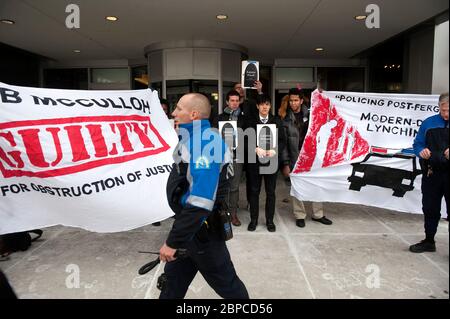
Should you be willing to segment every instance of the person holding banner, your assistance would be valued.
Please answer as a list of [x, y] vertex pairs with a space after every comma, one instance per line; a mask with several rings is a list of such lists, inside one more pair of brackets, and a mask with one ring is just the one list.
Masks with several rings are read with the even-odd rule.
[[[232, 228], [222, 227], [214, 227], [218, 224], [227, 227], [229, 223], [220, 224], [222, 220], [222, 212], [227, 211], [230, 179], [233, 175], [231, 155], [228, 148], [215, 130], [211, 130], [209, 119], [211, 106], [208, 100], [203, 94], [192, 93], [182, 96], [172, 114], [179, 128], [180, 140], [174, 152], [174, 166], [167, 183], [167, 193], [169, 205], [176, 214], [175, 220], [164, 245], [160, 248], [160, 260], [167, 263], [164, 268], [165, 273], [158, 281], [161, 290], [160, 299], [183, 299], [198, 270], [211, 287], [223, 298], [245, 299], [249, 298], [246, 288], [237, 275], [228, 250], [225, 241], [231, 238], [229, 232]], [[211, 145], [215, 155], [211, 155]], [[227, 230], [224, 237], [223, 229]], [[204, 140], [204, 136], [210, 139]]]
[[[231, 181], [231, 186], [229, 203], [229, 207], [231, 215], [231, 221], [234, 226], [240, 226], [241, 223], [237, 215], [239, 198], [239, 185], [245, 161], [245, 158], [236, 158], [236, 156], [242, 153], [242, 157], [244, 152], [236, 152], [232, 145], [229, 147], [233, 149], [233, 164], [234, 175]], [[217, 116], [213, 122], [213, 127], [219, 128], [219, 122], [228, 121], [236, 121], [237, 127], [245, 131], [245, 124], [244, 113], [240, 107], [240, 94], [236, 90], [232, 90], [227, 93], [226, 98], [227, 107], [225, 108], [223, 113]], [[237, 138], [236, 134], [235, 138]]]
[[441, 215], [440, 213], [442, 197], [445, 198], [447, 210], [447, 219], [448, 221], [449, 193], [449, 178], [448, 180], [449, 164], [449, 92], [440, 95], [439, 100], [439, 114], [427, 118], [421, 125], [413, 145], [415, 154], [419, 157], [422, 170], [422, 208], [424, 216], [425, 239], [418, 243], [410, 246], [409, 250], [414, 253], [431, 252], [435, 252], [436, 248], [434, 239]]
[[[252, 99], [249, 99], [246, 93], [246, 89], [243, 88], [241, 83], [235, 83], [234, 87], [234, 90], [238, 92], [240, 96], [240, 107], [247, 116], [251, 116], [252, 118], [254, 114], [256, 116], [257, 112], [256, 101]], [[254, 89], [255, 88], [256, 89], [258, 96], [264, 94], [262, 90], [262, 83], [259, 81], [255, 81]]]
[[[259, 211], [259, 198], [262, 180], [264, 178], [265, 189], [266, 193], [265, 213], [266, 219], [266, 227], [269, 232], [276, 232], [276, 227], [273, 220], [275, 211], [275, 202], [276, 198], [275, 193], [278, 168], [278, 154], [283, 151], [286, 143], [286, 138], [283, 130], [281, 126], [281, 120], [270, 113], [271, 105], [270, 98], [265, 95], [259, 95], [257, 101], [258, 113], [254, 118], [249, 117], [247, 126], [257, 130], [257, 126], [262, 124], [275, 125], [277, 133], [277, 140], [265, 141], [272, 146], [258, 145], [255, 150], [256, 161], [249, 159], [248, 164], [248, 170], [250, 190], [250, 214], [251, 220], [248, 226], [248, 231], [255, 231], [258, 223]], [[268, 132], [267, 136], [273, 135]], [[276, 143], [276, 148], [272, 147]], [[268, 166], [272, 166], [270, 169]]]
[[[303, 142], [307, 132], [309, 121], [309, 111], [307, 107], [304, 103], [304, 96], [302, 92], [296, 88], [289, 89], [289, 106], [282, 123], [286, 135], [287, 141], [286, 147], [281, 155], [282, 172], [285, 177], [288, 177], [294, 167], [299, 156], [300, 151], [303, 145]], [[305, 227], [306, 210], [303, 202], [292, 196], [293, 212], [296, 219], [296, 225], [299, 227]], [[327, 225], [331, 225], [332, 221], [323, 215], [323, 204], [319, 202], [312, 202], [313, 215], [311, 220]]]

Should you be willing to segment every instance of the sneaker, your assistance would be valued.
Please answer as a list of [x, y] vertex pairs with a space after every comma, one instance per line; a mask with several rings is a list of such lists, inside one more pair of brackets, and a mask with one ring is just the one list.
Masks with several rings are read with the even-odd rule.
[[266, 224], [267, 230], [270, 232], [274, 232], [276, 231], [276, 227], [274, 223], [273, 222], [269, 222], [267, 223]]
[[247, 231], [254, 231], [256, 230], [257, 222], [255, 221], [251, 221], [249, 224], [247, 229], [249, 230]]
[[431, 252], [435, 252], [436, 250], [435, 243], [427, 242], [429, 241], [422, 240], [422, 241], [409, 247], [409, 250], [414, 253]]
[[332, 221], [327, 218], [324, 215], [323, 217], [318, 219], [312, 218], [313, 221], [319, 222], [325, 225], [331, 225], [332, 223]]
[[297, 227], [301, 227], [301, 228], [305, 227], [305, 220], [303, 219], [297, 219], [296, 221], [296, 225]]

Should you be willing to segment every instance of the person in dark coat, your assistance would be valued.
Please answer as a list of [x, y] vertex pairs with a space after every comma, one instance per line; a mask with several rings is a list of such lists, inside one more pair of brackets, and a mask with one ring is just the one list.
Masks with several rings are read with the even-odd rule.
[[[231, 216], [231, 221], [234, 226], [240, 226], [241, 223], [238, 217], [239, 188], [241, 176], [242, 174], [245, 162], [245, 152], [237, 152], [234, 145], [230, 145], [233, 155], [233, 165], [234, 175], [231, 181], [230, 197], [229, 202], [229, 208]], [[232, 90], [227, 93], [226, 98], [227, 107], [225, 108], [223, 113], [217, 116], [213, 121], [212, 127], [219, 128], [219, 122], [224, 121], [236, 121], [237, 127], [244, 131], [246, 128], [245, 114], [240, 106], [240, 94], [236, 90]], [[239, 148], [246, 148], [242, 144]], [[234, 134], [238, 134], [238, 132], [234, 132]], [[241, 158], [238, 158], [239, 154]]]
[[[239, 82], [234, 84], [234, 90], [238, 92], [240, 96], [240, 103], [239, 107], [244, 115], [245, 120], [247, 124], [249, 118], [253, 118], [257, 116], [258, 110], [256, 104], [256, 100], [250, 97], [251, 94], [247, 95], [248, 89], [244, 89], [241, 83]], [[249, 210], [250, 204], [250, 189], [248, 169], [247, 164], [245, 164], [244, 167], [246, 182], [246, 190], [247, 206], [247, 210]], [[256, 97], [264, 94], [262, 90], [263, 84], [259, 81], [255, 81], [254, 86], [255, 91], [256, 89]]]
[[424, 217], [425, 239], [418, 243], [410, 246], [409, 250], [414, 253], [431, 252], [436, 252], [435, 240], [435, 236], [441, 215], [441, 202], [443, 197], [445, 198], [447, 210], [447, 220], [450, 197], [448, 173], [449, 161], [449, 92], [442, 94], [439, 98], [439, 114], [427, 118], [421, 125], [413, 144], [414, 152], [420, 159], [420, 163], [422, 170], [422, 206]]
[[[295, 88], [289, 89], [289, 104], [287, 108], [286, 115], [283, 120], [282, 123], [286, 136], [287, 142], [286, 147], [281, 155], [282, 174], [287, 178], [288, 178], [294, 167], [298, 158], [308, 129], [309, 121], [309, 112], [308, 108], [304, 102], [304, 96], [300, 89]], [[293, 211], [296, 221], [296, 225], [299, 227], [305, 227], [306, 212], [304, 203], [295, 197], [292, 197]], [[320, 202], [312, 202], [312, 220], [327, 225], [331, 225], [332, 221], [324, 216], [323, 211], [323, 204]]]
[[[279, 154], [283, 151], [286, 143], [286, 138], [279, 117], [273, 116], [270, 112], [271, 106], [271, 102], [268, 96], [264, 95], [260, 95], [257, 99], [257, 105], [258, 113], [253, 117], [249, 117], [247, 127], [254, 128], [256, 133], [258, 124], [275, 124], [277, 129], [277, 143], [275, 148], [273, 145], [258, 145], [255, 149], [255, 153], [253, 158], [249, 158], [248, 166], [248, 170], [250, 190], [250, 210], [251, 220], [248, 226], [248, 231], [253, 231], [257, 228], [259, 213], [259, 198], [262, 180], [264, 180], [266, 195], [265, 211], [266, 221], [266, 226], [269, 232], [276, 232], [276, 227], [274, 223], [275, 203], [276, 198], [275, 195], [278, 167]], [[268, 169], [268, 166], [275, 161], [274, 169]]]

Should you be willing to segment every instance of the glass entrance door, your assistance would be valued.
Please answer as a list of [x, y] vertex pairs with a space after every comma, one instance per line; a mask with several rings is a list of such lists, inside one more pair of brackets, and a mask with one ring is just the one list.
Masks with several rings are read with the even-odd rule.
[[171, 112], [174, 109], [177, 102], [184, 94], [189, 93], [199, 93], [203, 94], [208, 97], [212, 106], [213, 112], [217, 112], [218, 104], [218, 80], [196, 80], [190, 79], [188, 80], [170, 80], [166, 81], [166, 99], [170, 102]]

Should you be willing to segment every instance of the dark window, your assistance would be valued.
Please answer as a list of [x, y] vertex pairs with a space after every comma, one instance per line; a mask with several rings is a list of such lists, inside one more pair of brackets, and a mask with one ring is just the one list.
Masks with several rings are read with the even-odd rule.
[[47, 88], [63, 89], [67, 89], [88, 90], [88, 70], [85, 68], [76, 69], [75, 67], [70, 69], [44, 69], [44, 87]]
[[317, 67], [317, 76], [324, 84], [324, 89], [328, 91], [343, 91], [360, 92], [364, 92], [365, 76], [364, 68], [360, 67]]
[[149, 87], [149, 81], [147, 69], [147, 66], [141, 66], [137, 67], [133, 67], [131, 71], [132, 73], [132, 89], [145, 89]]
[[39, 56], [20, 49], [15, 48], [2, 43], [0, 43], [0, 81], [12, 85], [35, 87], [39, 87], [39, 68], [40, 58]]

